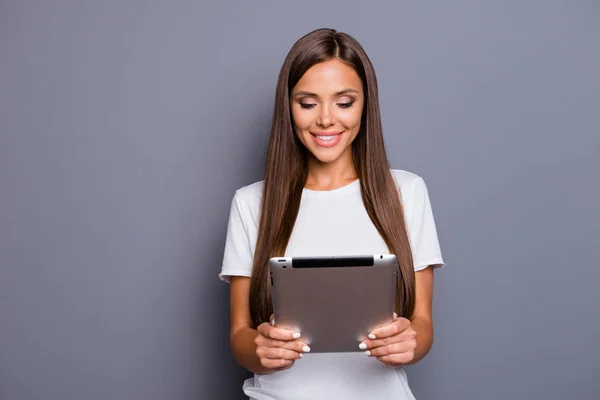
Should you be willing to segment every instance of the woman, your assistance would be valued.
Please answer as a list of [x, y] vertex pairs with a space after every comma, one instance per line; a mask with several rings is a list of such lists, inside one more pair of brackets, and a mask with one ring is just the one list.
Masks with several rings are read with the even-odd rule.
[[[430, 349], [433, 337], [432, 314], [433, 269], [443, 265], [434, 221], [426, 187], [422, 178], [409, 172], [389, 169], [383, 141], [375, 73], [368, 57], [358, 42], [348, 35], [329, 29], [319, 29], [298, 40], [288, 54], [279, 76], [264, 180], [237, 190], [232, 202], [221, 279], [230, 282], [231, 320], [231, 349], [236, 361], [256, 375], [244, 383], [244, 392], [254, 399], [413, 399], [402, 366], [420, 361]], [[370, 338], [356, 346], [364, 352], [335, 354], [309, 354], [310, 348], [303, 343], [301, 333], [277, 328], [270, 323], [271, 307], [268, 282], [268, 258], [279, 256], [321, 256], [370, 254], [391, 253], [397, 255], [399, 266], [394, 321], [371, 332]]]

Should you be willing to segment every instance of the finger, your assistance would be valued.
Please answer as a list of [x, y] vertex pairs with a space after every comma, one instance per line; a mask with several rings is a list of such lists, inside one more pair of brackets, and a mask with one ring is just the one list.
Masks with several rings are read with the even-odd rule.
[[376, 329], [372, 331], [369, 335], [369, 339], [378, 339], [392, 336], [400, 333], [409, 328], [411, 324], [409, 320], [405, 318], [398, 318], [397, 320]]
[[311, 351], [311, 348], [306, 344], [300, 341], [296, 340], [288, 342], [284, 342], [283, 341], [284, 345], [280, 347], [300, 353], [307, 353]]
[[287, 349], [283, 348], [273, 348], [266, 347], [257, 349], [257, 355], [261, 358], [272, 359], [295, 360], [302, 357], [301, 356], [302, 353]]
[[378, 357], [379, 360], [383, 363], [390, 366], [394, 366], [405, 365], [411, 362], [414, 358], [414, 352], [406, 352], [404, 353], [396, 354]]
[[304, 343], [297, 340], [289, 341], [282, 341], [265, 338], [261, 340], [255, 341], [256, 345], [261, 347], [278, 348], [283, 348], [289, 350], [295, 351], [299, 353], [307, 353], [311, 351], [310, 347]]
[[378, 357], [390, 355], [406, 353], [414, 350], [416, 346], [416, 341], [406, 341], [394, 343], [386, 346], [378, 347], [368, 350], [364, 353], [369, 356]]
[[311, 351], [310, 347], [305, 343], [298, 340], [291, 340], [291, 341], [271, 339], [259, 333], [255, 338], [254, 342], [257, 347], [284, 348], [290, 350], [298, 352], [307, 353]]
[[268, 369], [279, 371], [284, 370], [289, 368], [294, 364], [294, 360], [276, 359], [268, 359], [264, 358], [266, 359], [261, 359], [261, 365], [264, 367]]
[[376, 339], [374, 340], [368, 339], [360, 343], [359, 348], [363, 350], [370, 349], [378, 347], [386, 346], [394, 343], [401, 342], [409, 340], [416, 339], [418, 333], [411, 327], [396, 335], [380, 339]]
[[284, 341], [288, 341], [296, 339], [300, 337], [300, 333], [295, 331], [276, 327], [272, 326], [268, 323], [262, 323], [257, 329], [258, 333], [270, 339], [272, 339]]

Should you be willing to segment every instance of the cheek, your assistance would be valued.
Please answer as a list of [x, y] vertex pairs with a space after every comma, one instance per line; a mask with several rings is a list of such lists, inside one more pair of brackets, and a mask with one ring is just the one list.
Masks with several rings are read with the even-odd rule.
[[347, 128], [353, 130], [358, 130], [360, 127], [362, 115], [362, 109], [358, 109], [350, 111], [340, 116], [340, 122]]
[[292, 112], [291, 113], [294, 127], [297, 129], [305, 129], [309, 127], [312, 121], [311, 114], [305, 110], [297, 110], [296, 108], [292, 108]]

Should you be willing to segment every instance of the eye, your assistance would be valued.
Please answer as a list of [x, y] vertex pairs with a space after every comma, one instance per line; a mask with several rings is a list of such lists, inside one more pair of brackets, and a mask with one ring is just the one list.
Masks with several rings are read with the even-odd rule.
[[311, 109], [315, 106], [317, 105], [315, 104], [303, 103], [299, 103], [302, 108], [305, 109]]
[[353, 100], [352, 102], [340, 103], [338, 103], [338, 106], [342, 108], [347, 108], [351, 107], [354, 103]]

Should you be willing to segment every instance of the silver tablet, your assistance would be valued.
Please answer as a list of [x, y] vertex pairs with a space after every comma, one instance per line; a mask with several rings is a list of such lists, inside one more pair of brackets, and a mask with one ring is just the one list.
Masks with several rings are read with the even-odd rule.
[[359, 351], [359, 343], [366, 338], [371, 330], [392, 321], [394, 308], [397, 259], [395, 255], [385, 254], [378, 255], [333, 257], [283, 257], [270, 259], [271, 289], [275, 322], [274, 326], [301, 331], [301, 340], [311, 347], [311, 352], [350, 352]]

